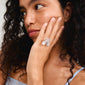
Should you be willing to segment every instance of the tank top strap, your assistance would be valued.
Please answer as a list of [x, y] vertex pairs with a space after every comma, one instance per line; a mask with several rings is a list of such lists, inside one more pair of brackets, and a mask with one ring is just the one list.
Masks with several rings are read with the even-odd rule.
[[85, 69], [85, 67], [81, 67], [78, 71], [76, 71], [71, 79], [68, 79], [70, 80], [64, 85], [68, 85], [68, 82], [70, 83], [75, 77], [78, 73], [84, 69]]

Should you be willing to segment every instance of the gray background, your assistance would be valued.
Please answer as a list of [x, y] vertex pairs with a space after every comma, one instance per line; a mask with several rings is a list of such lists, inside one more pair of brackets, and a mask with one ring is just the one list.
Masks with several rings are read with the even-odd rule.
[[1, 50], [1, 45], [3, 38], [4, 31], [3, 28], [4, 21], [3, 16], [6, 10], [5, 4], [6, 2], [6, 0], [0, 0], [0, 48]]

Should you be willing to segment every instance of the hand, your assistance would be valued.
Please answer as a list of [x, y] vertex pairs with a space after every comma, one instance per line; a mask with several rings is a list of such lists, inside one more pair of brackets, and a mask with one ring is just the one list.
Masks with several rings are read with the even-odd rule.
[[[37, 38], [31, 49], [29, 56], [29, 58], [27, 64], [27, 85], [43, 85], [43, 71], [44, 65], [49, 57], [49, 55], [53, 47], [58, 41], [61, 34], [63, 30], [64, 26], [62, 26], [62, 20], [63, 22], [62, 18], [58, 18], [57, 20], [54, 18], [52, 18], [48, 24], [46, 22], [42, 27], [38, 37]], [[44, 46], [42, 45], [42, 41], [46, 39], [44, 38], [46, 38], [50, 39], [49, 46]]]
[[[56, 43], [57, 41], [58, 43], [59, 37], [60, 37], [64, 27], [63, 24], [63, 20], [60, 16], [58, 19], [57, 17], [57, 20], [54, 18], [51, 19], [48, 24], [46, 22], [42, 27], [38, 37], [37, 38], [31, 49], [29, 56], [28, 62], [27, 65], [27, 70], [30, 66], [30, 70], [32, 68], [43, 68], [44, 65], [48, 58], [51, 51], [51, 50]], [[42, 45], [42, 41], [46, 39], [45, 38], [51, 39], [50, 40], [49, 44], [51, 45], [48, 46], [44, 46]]]

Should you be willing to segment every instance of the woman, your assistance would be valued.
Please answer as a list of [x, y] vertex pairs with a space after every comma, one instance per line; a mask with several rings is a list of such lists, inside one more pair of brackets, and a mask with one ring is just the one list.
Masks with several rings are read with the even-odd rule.
[[0, 81], [1, 85], [29, 85], [84, 85], [85, 83], [85, 73], [84, 69], [85, 63], [85, 52], [84, 54], [85, 48], [85, 40], [84, 38], [85, 30], [83, 27], [82, 21], [79, 10], [80, 6], [80, 1], [70, 0], [18, 0], [8, 0], [6, 5], [7, 9], [7, 10], [4, 17], [5, 19], [4, 31], [5, 30], [4, 40], [2, 44], [2, 49], [0, 58], [1, 62], [0, 74], [1, 72]]

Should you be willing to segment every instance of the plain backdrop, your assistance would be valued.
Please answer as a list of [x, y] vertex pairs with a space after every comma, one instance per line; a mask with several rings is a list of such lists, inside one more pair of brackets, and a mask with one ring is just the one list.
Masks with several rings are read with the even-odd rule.
[[6, 0], [0, 0], [0, 48], [1, 50], [1, 45], [3, 38], [4, 31], [3, 28], [4, 20], [3, 16], [6, 10], [6, 5], [5, 7]]

